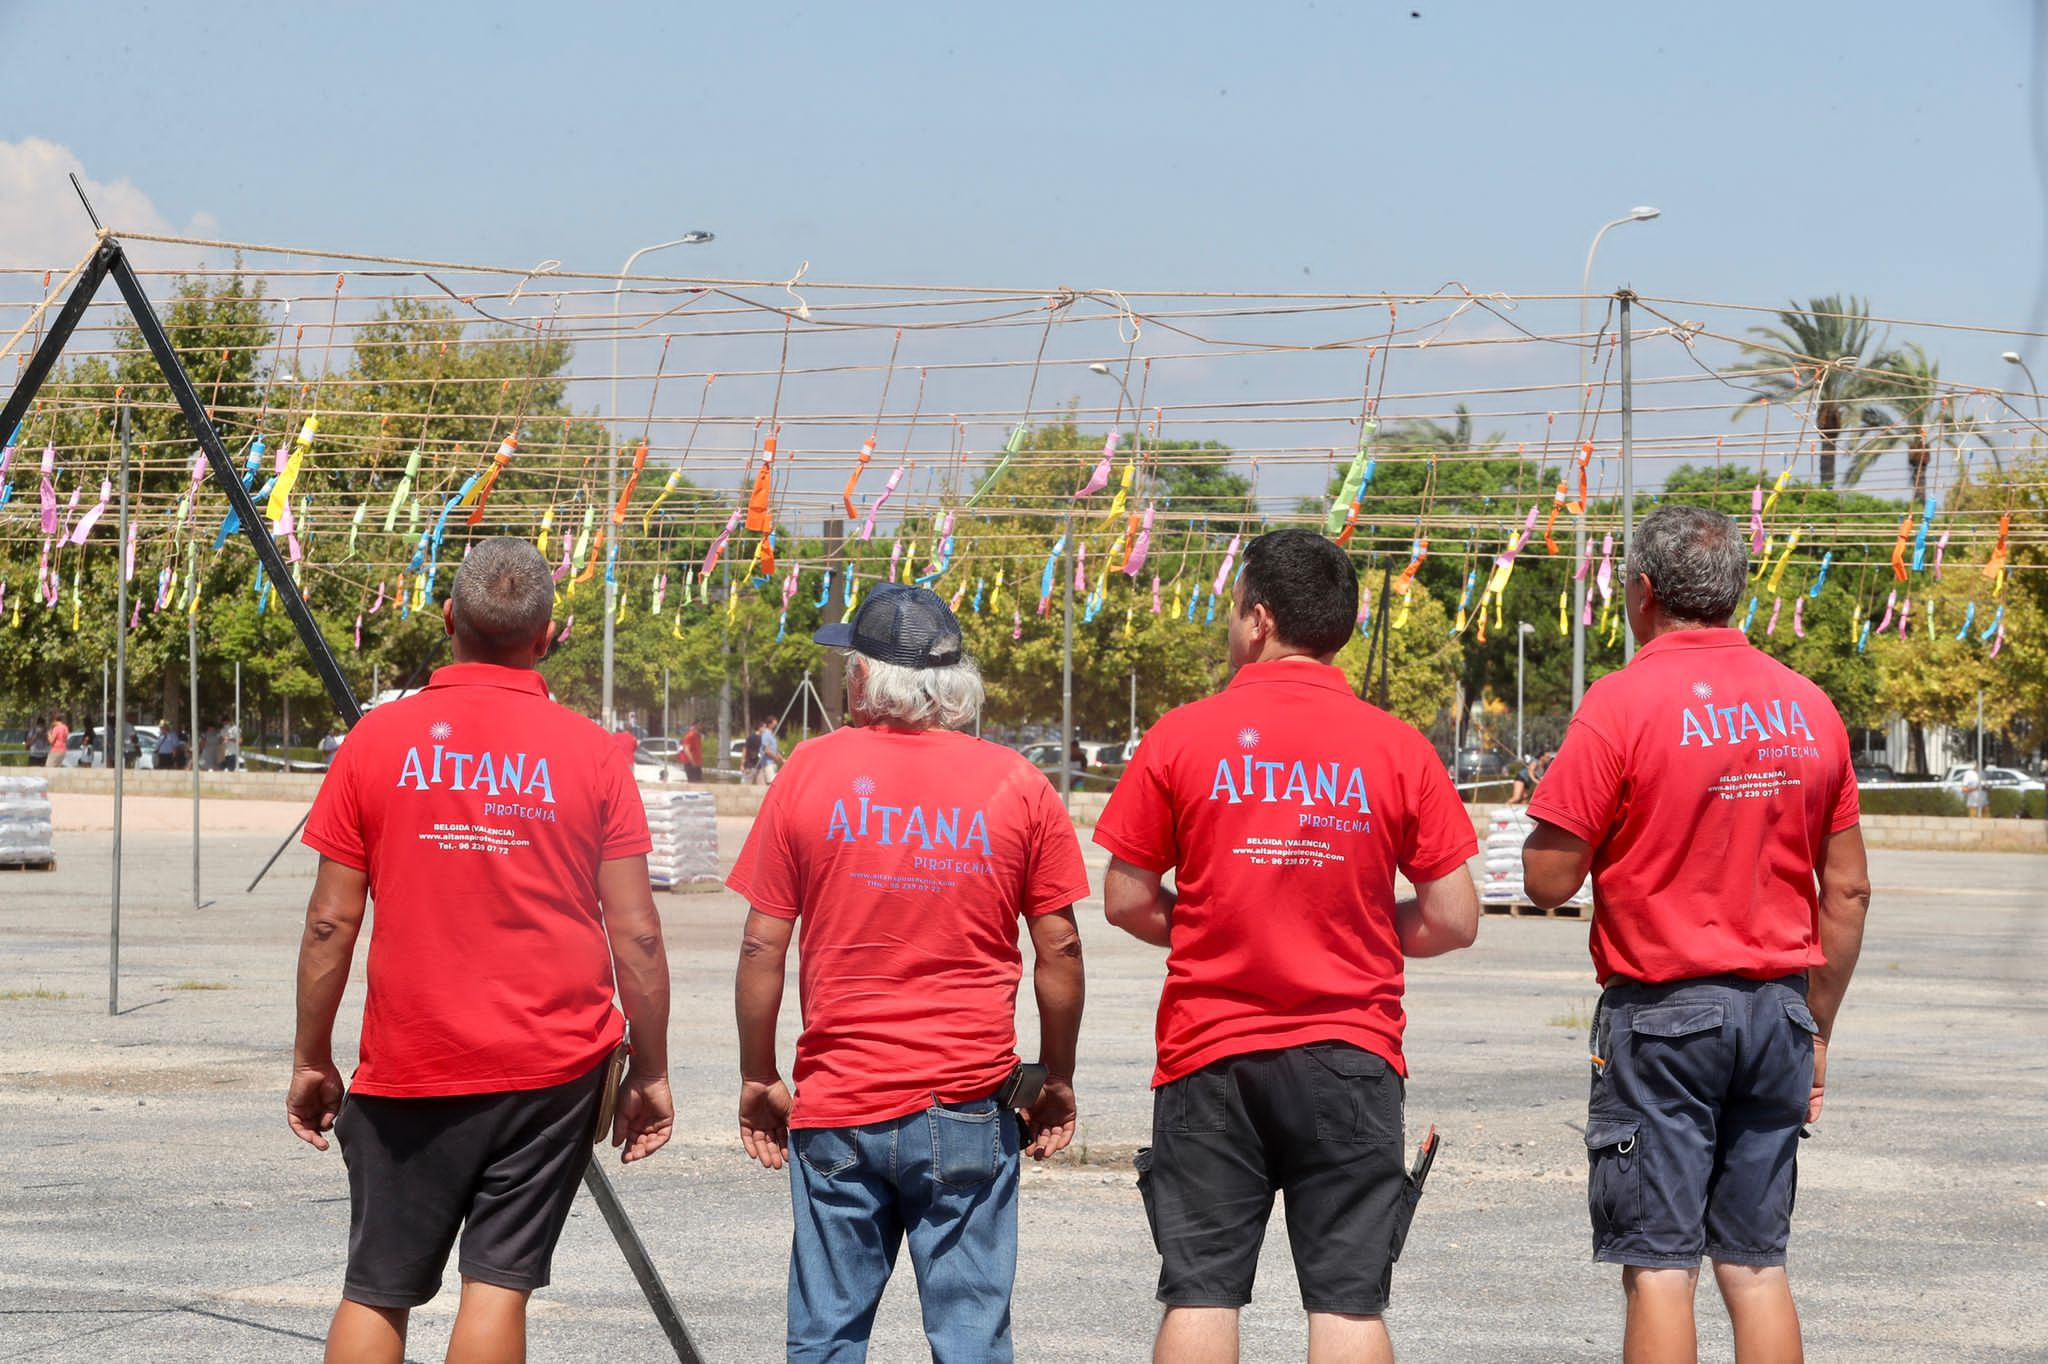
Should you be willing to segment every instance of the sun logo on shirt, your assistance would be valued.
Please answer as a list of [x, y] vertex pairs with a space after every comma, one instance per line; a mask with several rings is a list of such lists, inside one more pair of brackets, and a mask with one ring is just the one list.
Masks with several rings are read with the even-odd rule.
[[1241, 748], [1248, 751], [1257, 747], [1261, 740], [1261, 734], [1256, 728], [1248, 726], [1239, 731], [1236, 737], [1236, 741]]
[[1694, 682], [1691, 688], [1692, 694], [1702, 702], [1710, 701], [1714, 694], [1714, 689], [1710, 684], [1704, 681]]
[[863, 775], [855, 778], [851, 785], [855, 794], [862, 797], [871, 796], [876, 788], [876, 784], [871, 777]]
[[434, 722], [430, 727], [429, 734], [431, 739], [437, 742], [443, 742], [452, 737], [452, 725], [444, 720]]

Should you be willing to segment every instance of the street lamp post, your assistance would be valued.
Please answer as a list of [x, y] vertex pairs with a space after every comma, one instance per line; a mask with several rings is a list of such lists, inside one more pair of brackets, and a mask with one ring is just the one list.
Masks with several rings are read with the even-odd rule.
[[2042, 398], [2038, 383], [2023, 357], [2015, 351], [2005, 351], [2001, 357], [2005, 362], [2019, 367], [2027, 378], [2036, 412], [2037, 422], [2042, 421]]
[[1535, 627], [1527, 622], [1519, 622], [1517, 634], [1517, 694], [1516, 717], [1516, 742], [1515, 753], [1518, 761], [1525, 761], [1527, 756], [1524, 739], [1524, 690], [1525, 638], [1535, 632]]
[[[613, 289], [610, 395], [611, 428], [606, 471], [606, 500], [603, 525], [609, 542], [613, 529], [609, 520], [617, 500], [619, 410], [618, 399], [620, 302], [625, 279], [640, 256], [679, 245], [708, 243], [714, 239], [714, 233], [693, 230], [679, 238], [639, 248], [629, 255], [621, 267]], [[601, 718], [606, 729], [615, 728], [614, 687], [616, 585], [613, 574], [607, 573], [605, 579], [605, 605], [603, 630]]]
[[[1586, 584], [1578, 571], [1586, 556], [1586, 509], [1584, 505], [1575, 520], [1573, 560], [1570, 571], [1573, 576], [1572, 629], [1572, 704], [1575, 711], [1583, 697], [1585, 686], [1585, 645], [1583, 624]], [[1600, 242], [1610, 229], [1632, 222], [1648, 221], [1660, 217], [1660, 209], [1648, 206], [1636, 206], [1629, 214], [1606, 223], [1596, 232], [1587, 254], [1579, 306], [1579, 373], [1578, 394], [1584, 403], [1588, 374], [1588, 344], [1585, 338], [1588, 325], [1588, 306], [1592, 269]]]

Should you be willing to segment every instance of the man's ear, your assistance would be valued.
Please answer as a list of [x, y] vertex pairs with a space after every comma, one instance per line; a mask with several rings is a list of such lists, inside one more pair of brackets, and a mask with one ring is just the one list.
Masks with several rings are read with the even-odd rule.
[[545, 660], [551, 650], [554, 638], [554, 630], [552, 618], [548, 623], [544, 626], [534, 644], [534, 659], [536, 663]]
[[445, 633], [452, 638], [455, 633], [454, 614], [454, 604], [452, 596], [444, 602], [442, 611]]

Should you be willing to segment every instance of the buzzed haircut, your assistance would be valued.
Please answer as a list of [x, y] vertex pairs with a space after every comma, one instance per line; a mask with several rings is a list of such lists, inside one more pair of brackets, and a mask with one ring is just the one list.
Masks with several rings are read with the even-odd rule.
[[1255, 606], [1265, 605], [1272, 614], [1280, 642], [1318, 656], [1333, 654], [1344, 646], [1355, 627], [1358, 601], [1358, 579], [1346, 552], [1321, 534], [1305, 529], [1283, 529], [1256, 537], [1245, 550], [1242, 579], [1243, 611], [1249, 613]]
[[1748, 566], [1747, 546], [1737, 524], [1725, 514], [1695, 506], [1671, 503], [1658, 506], [1636, 526], [1629, 543], [1628, 564], [1630, 575], [1646, 575], [1660, 609], [1678, 621], [1699, 625], [1719, 626], [1728, 623], [1745, 589]]
[[495, 537], [473, 544], [458, 569], [451, 592], [455, 632], [473, 651], [494, 655], [509, 653], [532, 641], [551, 621], [554, 602], [554, 584], [548, 564], [533, 543], [513, 537]]

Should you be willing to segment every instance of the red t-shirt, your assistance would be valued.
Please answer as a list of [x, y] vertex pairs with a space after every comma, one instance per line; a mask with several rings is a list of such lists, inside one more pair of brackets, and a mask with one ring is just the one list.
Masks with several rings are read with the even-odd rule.
[[303, 839], [322, 855], [368, 873], [374, 905], [360, 1062], [351, 1086], [362, 1094], [412, 1097], [528, 1090], [560, 1084], [588, 1072], [623, 1035], [596, 884], [601, 861], [649, 852], [651, 845], [644, 810], [625, 755], [600, 726], [553, 702], [538, 672], [482, 664], [439, 668], [423, 691], [368, 712], [333, 757]]
[[1768, 979], [1822, 965], [1815, 876], [1825, 836], [1859, 823], [1858, 799], [1847, 733], [1832, 702], [1815, 684], [1752, 646], [1738, 629], [1701, 629], [1670, 632], [1641, 647], [1629, 665], [1589, 687], [1556, 759], [1530, 802], [1530, 814], [1591, 844], [1595, 912], [1589, 941], [1597, 977], [1657, 982], [1723, 974]]
[[793, 1127], [809, 1128], [865, 1125], [992, 1093], [1016, 1064], [1015, 999], [1021, 971], [1017, 920], [1068, 908], [1090, 892], [1072, 821], [1045, 778], [1017, 752], [952, 731], [870, 726], [844, 728], [798, 746], [768, 793], [727, 884], [761, 913], [797, 920], [803, 1029], [797, 1043]]
[[1122, 860], [1155, 873], [1175, 869], [1177, 900], [1157, 1025], [1156, 1087], [1229, 1056], [1323, 1041], [1344, 1041], [1382, 1056], [1402, 1074], [1404, 960], [1395, 925], [1395, 872], [1414, 882], [1439, 879], [1456, 871], [1478, 849], [1473, 824], [1432, 745], [1417, 730], [1356, 697], [1342, 671], [1304, 658], [1245, 665], [1222, 693], [1170, 711], [1146, 734], [1096, 826], [1093, 839]]
[[702, 766], [702, 739], [699, 732], [692, 730], [685, 733], [680, 742], [679, 749], [684, 763], [691, 766]]

